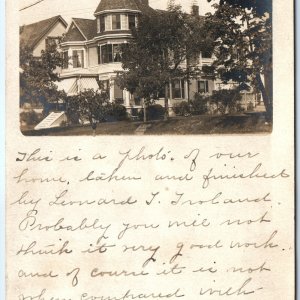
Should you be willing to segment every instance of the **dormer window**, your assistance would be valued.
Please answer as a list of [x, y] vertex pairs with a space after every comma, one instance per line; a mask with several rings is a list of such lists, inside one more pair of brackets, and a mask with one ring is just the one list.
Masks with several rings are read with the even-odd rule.
[[117, 30], [121, 29], [121, 15], [119, 14], [112, 14], [112, 28], [113, 30]]
[[131, 29], [135, 28], [136, 26], [136, 16], [133, 14], [129, 14], [128, 17], [128, 28]]

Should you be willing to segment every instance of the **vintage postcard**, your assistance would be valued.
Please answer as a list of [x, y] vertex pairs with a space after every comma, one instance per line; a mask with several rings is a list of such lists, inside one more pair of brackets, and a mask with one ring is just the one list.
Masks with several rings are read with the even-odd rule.
[[294, 1], [250, 0], [70, 0], [7, 0], [6, 115], [6, 298], [22, 300], [63, 300], [202, 299], [274, 299], [295, 300], [294, 111]]

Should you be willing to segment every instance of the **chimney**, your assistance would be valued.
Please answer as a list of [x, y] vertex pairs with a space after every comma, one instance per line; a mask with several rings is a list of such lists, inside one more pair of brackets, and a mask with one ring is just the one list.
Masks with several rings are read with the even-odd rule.
[[197, 16], [199, 16], [199, 6], [197, 5], [193, 5], [192, 8], [192, 15]]
[[192, 7], [192, 15], [197, 16], [199, 16], [199, 7], [198, 2], [197, 0], [193, 0]]

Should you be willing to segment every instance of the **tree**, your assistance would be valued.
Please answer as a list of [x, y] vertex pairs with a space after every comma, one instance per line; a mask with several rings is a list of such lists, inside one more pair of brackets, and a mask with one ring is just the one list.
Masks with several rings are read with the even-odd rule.
[[118, 74], [118, 84], [132, 93], [136, 93], [139, 97], [144, 98], [147, 105], [157, 98], [159, 93], [164, 89], [166, 114], [168, 114], [168, 92], [169, 84], [175, 79], [179, 79], [192, 78], [194, 69], [186, 67], [186, 61], [197, 54], [199, 55], [201, 50], [212, 46], [212, 41], [204, 33], [202, 29], [203, 22], [199, 16], [192, 16], [187, 14], [182, 11], [180, 6], [171, 3], [166, 12], [158, 12], [150, 16], [146, 15], [140, 16], [137, 28], [132, 31], [133, 39], [126, 45], [122, 46], [122, 65], [125, 72]]
[[111, 108], [109, 101], [108, 93], [99, 91], [100, 90], [94, 91], [93, 89], [89, 89], [82, 92], [77, 95], [67, 97], [66, 100], [67, 110], [66, 112], [69, 120], [73, 123], [77, 123], [80, 119], [82, 123], [87, 120], [89, 121], [92, 126], [95, 121], [102, 122], [104, 121]]
[[57, 50], [56, 44], [49, 45], [46, 50], [42, 51], [41, 57], [34, 57], [30, 48], [21, 45], [20, 50], [20, 105], [27, 103], [34, 105], [42, 105], [47, 114], [47, 103], [56, 102], [59, 98], [63, 96], [63, 92], [58, 91], [54, 82], [59, 81], [59, 74], [56, 72], [57, 68], [63, 66], [63, 59], [61, 55]]
[[272, 85], [272, 9], [271, 0], [220, 0], [213, 5], [216, 10], [214, 14], [207, 14], [206, 30], [209, 31], [215, 40], [215, 54], [217, 58], [215, 65], [217, 67], [224, 82], [231, 80], [240, 83], [243, 87], [250, 86], [261, 92], [266, 110], [267, 120], [272, 121], [273, 100]]

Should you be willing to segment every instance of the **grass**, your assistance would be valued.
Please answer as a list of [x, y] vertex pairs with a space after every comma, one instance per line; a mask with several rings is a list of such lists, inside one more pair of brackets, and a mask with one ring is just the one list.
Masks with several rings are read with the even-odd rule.
[[[150, 125], [147, 129], [144, 135], [163, 135], [167, 134], [171, 135], [180, 134], [232, 134], [255, 133], [269, 133], [273, 130], [271, 124], [266, 123], [265, 120], [264, 115], [259, 113], [252, 113], [254, 114], [249, 114], [217, 116], [206, 116], [172, 117], [165, 121], [166, 120], [152, 121], [146, 123]], [[140, 122], [121, 121], [97, 124], [96, 135], [134, 135], [137, 128], [144, 123]], [[55, 128], [36, 131], [27, 128], [21, 130], [24, 135], [29, 135], [68, 136], [89, 135], [93, 135], [93, 131], [90, 126], [76, 126], [61, 128]]]

